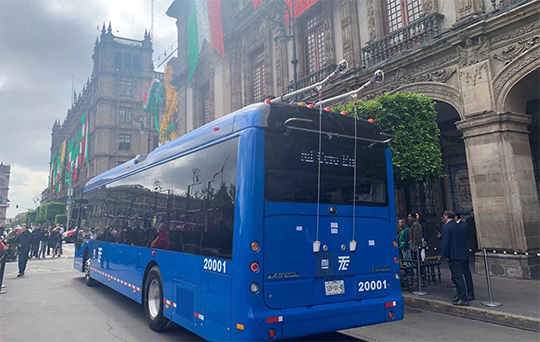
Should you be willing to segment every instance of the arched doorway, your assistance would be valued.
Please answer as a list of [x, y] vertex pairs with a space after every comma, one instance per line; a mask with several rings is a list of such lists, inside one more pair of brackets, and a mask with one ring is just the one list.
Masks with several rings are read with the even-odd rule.
[[540, 177], [539, 173], [540, 169], [540, 97], [540, 69], [537, 69], [526, 76], [516, 83], [509, 92], [504, 107], [505, 111], [529, 114], [532, 118], [532, 123], [528, 126], [529, 136], [529, 141], [538, 197], [540, 201]]
[[461, 120], [459, 113], [454, 106], [444, 101], [434, 100], [438, 126], [440, 130], [440, 140], [443, 164], [443, 171], [446, 177], [415, 185], [398, 194], [398, 209], [400, 216], [405, 216], [409, 212], [422, 214], [427, 228], [426, 241], [433, 246], [437, 246], [441, 243], [436, 236], [436, 232], [441, 230], [441, 224], [440, 217], [445, 210], [453, 209], [459, 212], [463, 218], [468, 217], [472, 208], [472, 200], [465, 146], [462, 133], [456, 127], [455, 123]]

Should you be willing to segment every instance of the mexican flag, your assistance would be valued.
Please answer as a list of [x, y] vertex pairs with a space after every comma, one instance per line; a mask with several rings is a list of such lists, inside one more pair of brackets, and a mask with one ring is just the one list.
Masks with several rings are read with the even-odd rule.
[[[294, 0], [294, 17], [296, 18], [306, 11], [308, 9], [318, 1], [319, 0]], [[252, 1], [253, 5], [254, 10], [255, 9], [265, 0], [254, 0]], [[291, 0], [285, 0], [289, 9], [292, 14], [292, 5]], [[288, 19], [286, 16], [286, 20], [288, 21]]]
[[88, 162], [87, 152], [88, 144], [88, 117], [86, 112], [81, 117], [81, 123], [82, 127], [80, 132], [78, 136], [79, 138], [79, 147], [77, 165], [80, 166], [86, 165]]
[[224, 56], [224, 48], [223, 33], [221, 15], [221, 0], [192, 0], [189, 14], [187, 22], [189, 70], [189, 78], [191, 79], [195, 70], [202, 47], [205, 40], [222, 56]]

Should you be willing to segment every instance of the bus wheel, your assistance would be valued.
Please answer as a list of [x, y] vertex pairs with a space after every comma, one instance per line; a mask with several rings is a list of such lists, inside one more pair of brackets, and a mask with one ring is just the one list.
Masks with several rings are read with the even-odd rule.
[[90, 258], [88, 257], [88, 253], [85, 253], [84, 263], [84, 267], [85, 281], [86, 285], [90, 287], [95, 286], [97, 282], [93, 279], [91, 278], [90, 273], [91, 266], [90, 265]]
[[148, 324], [151, 329], [155, 331], [161, 331], [165, 328], [167, 321], [163, 316], [163, 289], [161, 275], [159, 268], [155, 266], [150, 269], [147, 277], [144, 289], [144, 306]]

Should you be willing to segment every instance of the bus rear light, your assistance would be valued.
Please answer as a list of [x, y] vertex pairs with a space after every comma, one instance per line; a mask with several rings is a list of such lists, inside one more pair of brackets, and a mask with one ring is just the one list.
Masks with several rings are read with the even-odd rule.
[[254, 272], [258, 272], [259, 270], [259, 264], [256, 262], [252, 262], [250, 266], [251, 271]]
[[258, 242], [257, 241], [253, 241], [251, 244], [251, 247], [252, 251], [256, 252], [257, 251], [259, 250], [260, 246]]
[[156, 254], [155, 250], [154, 252], [153, 250], [151, 253], [152, 256], [155, 256]]
[[256, 283], [252, 283], [250, 286], [250, 291], [253, 293], [257, 293], [259, 290], [259, 285]]
[[398, 280], [399, 280], [399, 277], [400, 279], [399, 273], [395, 273], [395, 279]]
[[278, 317], [273, 317], [267, 318], [267, 323], [273, 323], [282, 322], [283, 320], [283, 316], [276, 316]]
[[391, 302], [386, 302], [385, 305], [386, 308], [391, 307], [395, 307], [397, 305], [395, 301]]
[[396, 242], [394, 239], [393, 244], [393, 246], [396, 247], [398, 246], [397, 240]]
[[393, 320], [394, 318], [394, 313], [393, 311], [389, 311], [388, 316], [390, 320]]
[[394, 263], [397, 264], [399, 260], [397, 256], [395, 256], [394, 259]]
[[272, 330], [271, 328], [268, 332], [268, 337], [271, 339], [275, 339], [277, 335], [277, 334], [276, 330], [272, 328]]

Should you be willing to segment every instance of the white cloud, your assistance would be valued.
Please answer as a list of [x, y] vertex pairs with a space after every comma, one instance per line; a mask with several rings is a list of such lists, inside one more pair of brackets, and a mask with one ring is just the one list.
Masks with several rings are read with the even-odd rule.
[[[33, 198], [41, 194], [41, 191], [47, 186], [48, 176], [48, 172], [38, 171], [34, 171], [29, 168], [16, 165], [11, 166], [10, 189], [8, 195], [10, 202], [10, 206], [7, 211], [7, 217], [12, 218], [17, 214], [21, 212], [25, 212], [27, 210], [22, 208], [34, 208]], [[17, 210], [16, 205], [20, 205]]]

